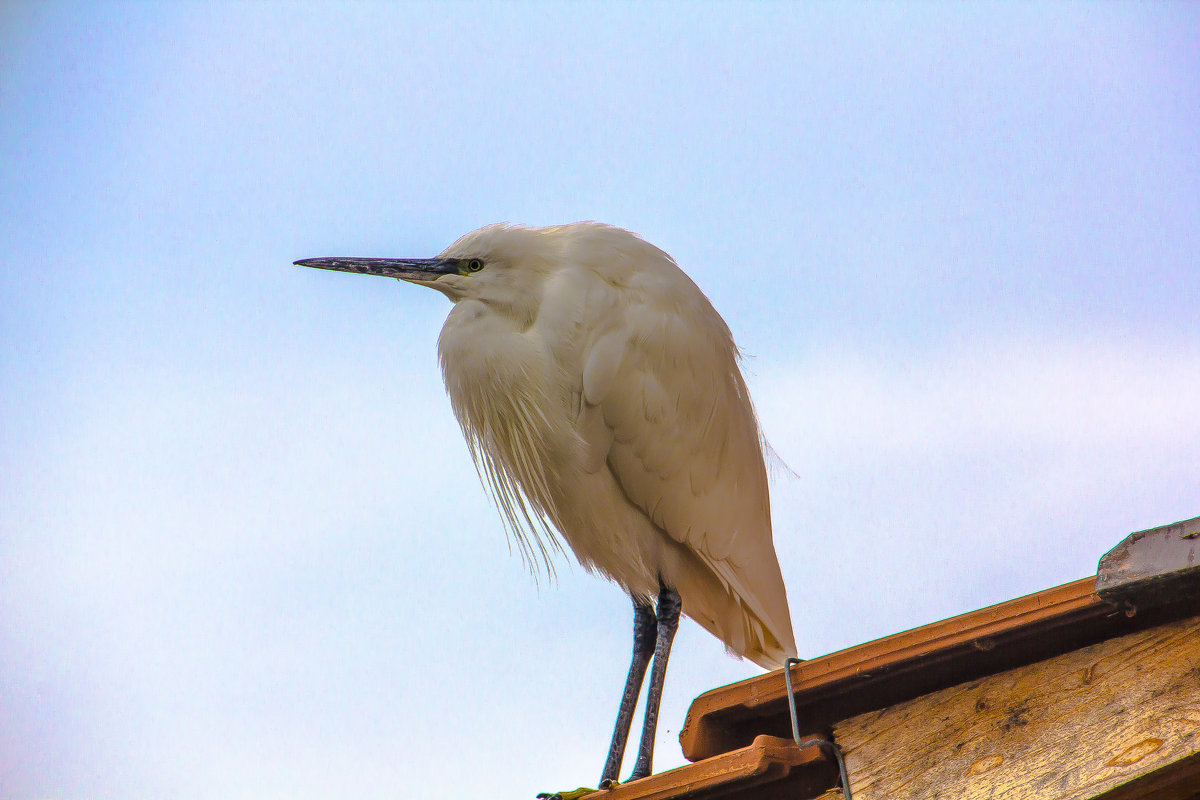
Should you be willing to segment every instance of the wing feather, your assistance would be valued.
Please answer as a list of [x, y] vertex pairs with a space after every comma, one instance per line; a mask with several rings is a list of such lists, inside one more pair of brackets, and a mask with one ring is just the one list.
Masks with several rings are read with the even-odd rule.
[[600, 453], [630, 501], [643, 510], [662, 531], [694, 553], [729, 596], [725, 599], [745, 612], [731, 623], [729, 608], [689, 608], [685, 594], [685, 610], [724, 641], [730, 649], [767, 665], [795, 652], [786, 595], [773, 546], [767, 480], [758, 425], [738, 363], [738, 354], [728, 328], [701, 292], [680, 273], [694, 292], [668, 295], [671, 305], [657, 304], [648, 298], [663, 297], [663, 292], [625, 293], [621, 321], [595, 340], [585, 363], [579, 433], [591, 450], [592, 465]]

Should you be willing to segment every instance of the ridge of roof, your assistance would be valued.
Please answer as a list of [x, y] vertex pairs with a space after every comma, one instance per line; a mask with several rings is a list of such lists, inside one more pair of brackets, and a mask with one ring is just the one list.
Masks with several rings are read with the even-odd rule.
[[[1092, 576], [879, 639], [793, 665], [792, 672], [800, 730], [825, 735], [834, 722], [953, 685], [1037, 661], [1200, 611], [1200, 600], [1194, 597], [1140, 611], [1132, 606], [1118, 607], [1096, 595], [1096, 578]], [[783, 669], [705, 692], [692, 702], [679, 738], [685, 757], [694, 761], [749, 744], [757, 734], [790, 736], [790, 718]]]

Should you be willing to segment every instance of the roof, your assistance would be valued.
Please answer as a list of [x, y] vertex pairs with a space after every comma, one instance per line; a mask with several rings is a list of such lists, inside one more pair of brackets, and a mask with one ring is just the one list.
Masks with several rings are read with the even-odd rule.
[[[1101, 560], [1099, 574], [806, 661], [791, 668], [800, 738], [831, 737], [845, 720], [915, 702], [961, 684], [1062, 659], [1085, 648], [1200, 616], [1200, 518], [1133, 534]], [[695, 763], [592, 796], [614, 800], [720, 797], [815, 797], [836, 787], [839, 775], [829, 752], [813, 746], [801, 750], [793, 741], [783, 669], [706, 692], [692, 703], [679, 738], [685, 756]], [[1200, 775], [1200, 732], [1195, 757], [1186, 762]], [[1200, 728], [1200, 685], [1196, 686], [1196, 724]]]

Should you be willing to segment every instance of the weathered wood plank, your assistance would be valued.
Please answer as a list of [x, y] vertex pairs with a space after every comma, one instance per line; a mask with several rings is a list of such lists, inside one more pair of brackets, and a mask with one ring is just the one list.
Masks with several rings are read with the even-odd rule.
[[[793, 668], [793, 680], [802, 730], [823, 730], [836, 721], [871, 709], [881, 708], [963, 680], [1039, 660], [1116, 634], [1112, 631], [1133, 623], [1141, 629], [1144, 616], [1127, 618], [1094, 595], [1095, 577], [1090, 577], [806, 661]], [[693, 762], [748, 745], [757, 734], [790, 735], [790, 722], [783, 671], [776, 671], [706, 692], [691, 703], [680, 737], [683, 754]]]
[[1100, 598], [1115, 604], [1143, 608], [1177, 599], [1181, 596], [1200, 592], [1197, 578], [1200, 574], [1200, 516], [1172, 524], [1134, 533], [1102, 557], [1099, 563], [1096, 588]]
[[1092, 797], [1200, 752], [1200, 619], [1191, 618], [1086, 647], [1048, 660], [987, 677], [849, 719], [835, 726], [835, 737], [845, 751], [855, 800], [959, 798], [966, 800], [1062, 800]]

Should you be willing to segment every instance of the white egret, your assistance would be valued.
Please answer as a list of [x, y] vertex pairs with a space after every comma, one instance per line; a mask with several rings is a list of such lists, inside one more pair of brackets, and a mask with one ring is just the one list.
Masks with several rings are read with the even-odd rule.
[[320, 258], [297, 261], [297, 265], [393, 277], [439, 290], [454, 303], [437, 343], [446, 388], [475, 462], [523, 556], [535, 570], [558, 546], [557, 531], [583, 566], [614, 581], [632, 598], [634, 609], [633, 657], [600, 785], [616, 782], [645, 670], [653, 660], [640, 745], [631, 779], [650, 775], [659, 702], [669, 654], [681, 611], [720, 639], [729, 651], [772, 669], [796, 653], [784, 584], [773, 546], [767, 478], [758, 423], [738, 363], [738, 352], [728, 327], [705, 296], [668, 254], [628, 231], [594, 222], [541, 228], [495, 224], [467, 234], [433, 259]]

